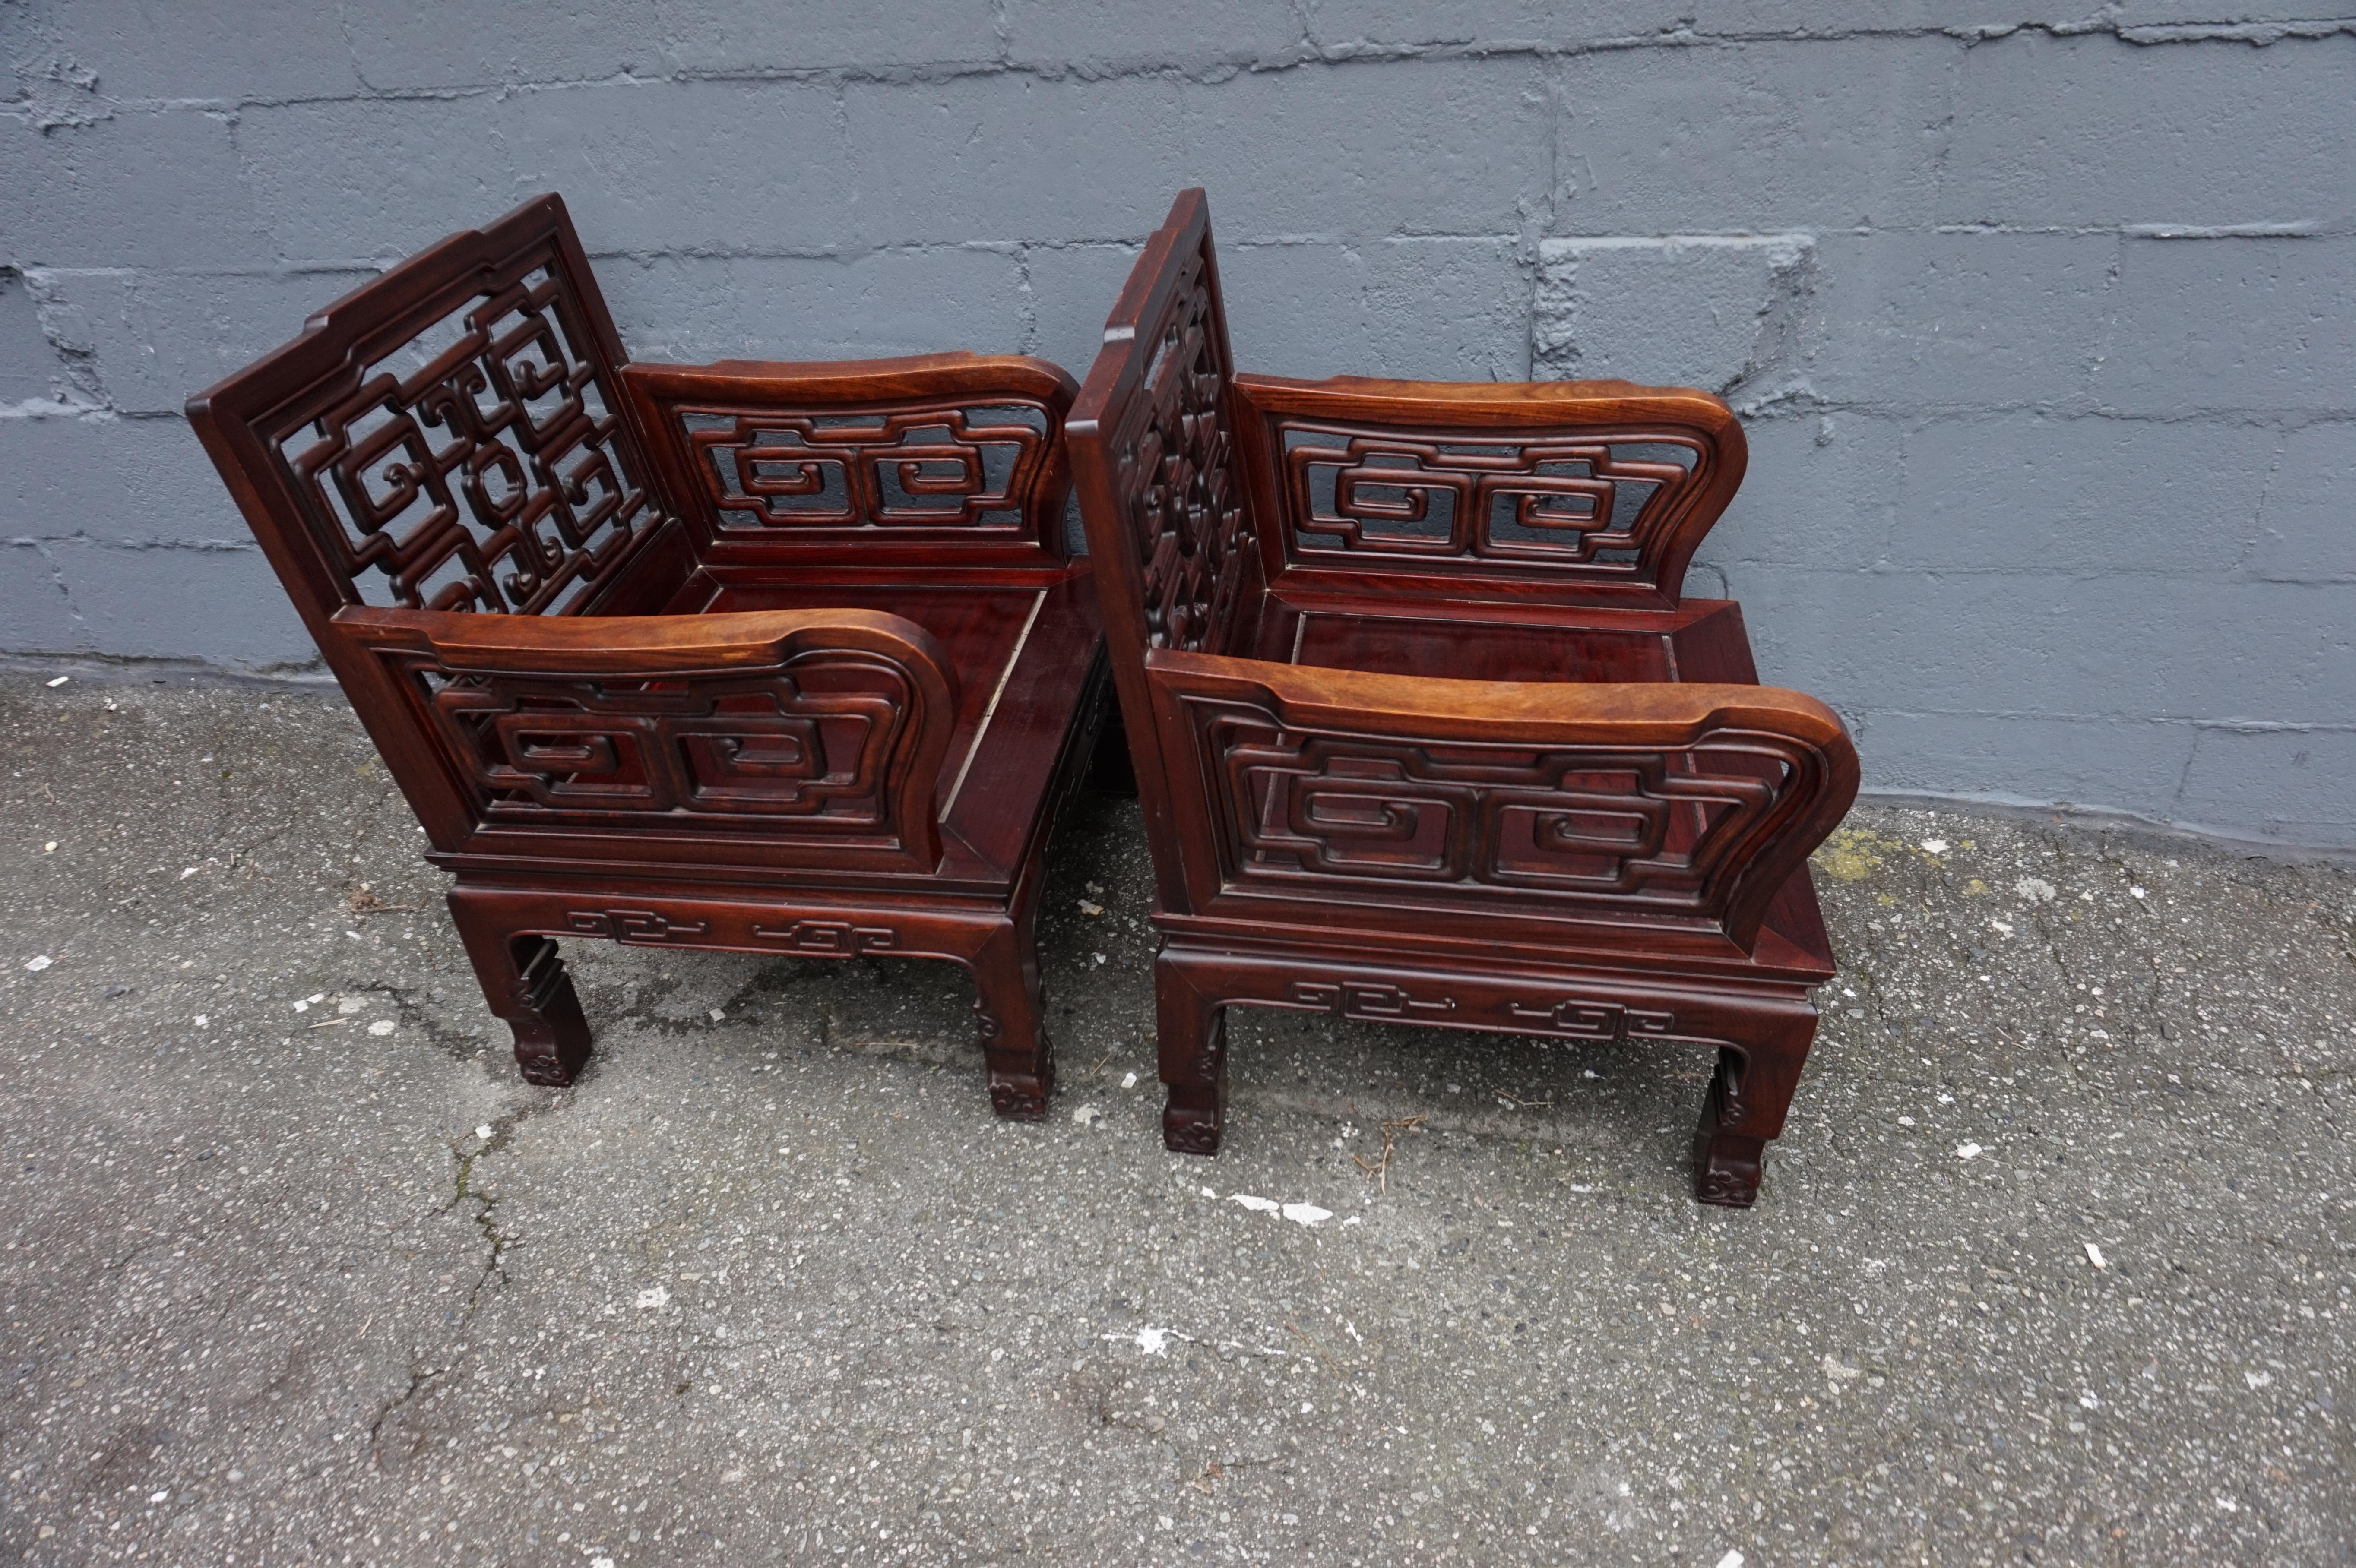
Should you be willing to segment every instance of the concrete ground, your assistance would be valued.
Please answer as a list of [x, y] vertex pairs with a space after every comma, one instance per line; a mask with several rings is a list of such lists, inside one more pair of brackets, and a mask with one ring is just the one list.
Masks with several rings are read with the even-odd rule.
[[[1689, 1200], [1687, 1144], [1708, 1067], [1702, 1059], [1239, 1011], [1227, 1152], [1209, 1162], [1162, 1151], [1151, 1055], [1145, 858], [1133, 802], [1082, 798], [1058, 838], [1043, 939], [1066, 1087], [1045, 1125], [995, 1123], [983, 1095], [963, 976], [944, 965], [801, 962], [567, 944], [599, 1051], [571, 1091], [521, 1084], [458, 949], [412, 823], [348, 711], [331, 695], [42, 682], [0, 678], [0, 1120], [5, 1391], [0, 1393], [0, 1561], [30, 1564], [1045, 1563], [2235, 1563], [2351, 1562], [2351, 1057], [2356, 1057], [2355, 877], [2200, 844], [1927, 810], [1862, 808], [1818, 861], [1844, 976], [1756, 1211], [1708, 1211]], [[1311, 1226], [1238, 1195], [1332, 1211]]]

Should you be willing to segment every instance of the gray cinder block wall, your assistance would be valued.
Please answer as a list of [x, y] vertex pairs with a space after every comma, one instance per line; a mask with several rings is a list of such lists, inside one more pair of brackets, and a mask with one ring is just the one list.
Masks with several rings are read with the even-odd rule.
[[187, 394], [294, 332], [305, 314], [381, 265], [546, 187], [565, 192], [637, 357], [855, 357], [955, 346], [1041, 353], [1083, 373], [1120, 277], [1176, 187], [1210, 187], [1240, 361], [1268, 372], [1472, 379], [1612, 375], [1720, 389], [1750, 420], [1751, 478], [1692, 584], [1744, 600], [1766, 678], [1823, 694], [1856, 728], [1872, 789], [2105, 807], [2252, 837], [2347, 845], [2356, 828], [2356, 24], [2317, 0], [1671, 0], [1136, 4], [932, 0], [865, 6], [738, 0], [421, 5], [387, 0], [0, 0], [0, 650], [299, 671], [314, 656], [177, 411]]

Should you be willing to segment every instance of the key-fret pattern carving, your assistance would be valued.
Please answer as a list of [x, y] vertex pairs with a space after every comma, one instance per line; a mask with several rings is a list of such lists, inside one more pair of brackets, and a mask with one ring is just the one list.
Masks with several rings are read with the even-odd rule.
[[1283, 463], [1284, 502], [1293, 550], [1306, 561], [1328, 564], [1354, 553], [1440, 565], [1495, 560], [1548, 564], [1574, 576], [1649, 580], [1648, 565], [1704, 470], [1704, 448], [1691, 437], [1669, 432], [1621, 432], [1603, 439], [1544, 440], [1461, 431], [1411, 431], [1285, 419], [1276, 424]]
[[1142, 575], [1144, 617], [1151, 647], [1223, 652], [1226, 624], [1241, 584], [1245, 553], [1249, 548], [1226, 396], [1226, 347], [1215, 322], [1205, 254], [1199, 250], [1186, 260], [1162, 320], [1149, 336], [1153, 357], [1116, 435], [1118, 496], [1132, 528]]
[[680, 922], [656, 911], [613, 909], [568, 912], [568, 928], [583, 934], [608, 938], [627, 944], [647, 944], [678, 942], [692, 944], [696, 939], [706, 936], [711, 929], [708, 922]]
[[277, 443], [295, 495], [350, 602], [428, 609], [536, 613], [580, 609], [636, 539], [660, 521], [609, 396], [608, 374], [580, 307], [542, 247], [521, 256], [454, 313], [374, 362], [351, 366], [352, 389]]
[[932, 780], [910, 778], [918, 742], [920, 690], [907, 670], [873, 653], [827, 649], [795, 656], [777, 671], [689, 678], [611, 680], [559, 675], [453, 674], [424, 655], [384, 655], [404, 677], [424, 719], [441, 737], [487, 826], [594, 827], [756, 832], [922, 858], [933, 846], [928, 812]]
[[1344, 889], [1381, 884], [1391, 897], [1491, 903], [1503, 892], [1669, 916], [1723, 916], [1732, 878], [1749, 865], [1818, 764], [1806, 747], [1786, 736], [1720, 727], [1687, 744], [1635, 750], [1585, 746], [1538, 747], [1430, 742], [1381, 735], [1289, 729], [1273, 710], [1250, 703], [1192, 696], [1186, 701], [1213, 777], [1212, 805], [1224, 877], [1233, 885], [1290, 891], [1297, 895], [1361, 897]]
[[1027, 532], [1023, 508], [1053, 459], [1050, 410], [1027, 399], [981, 405], [936, 400], [849, 414], [680, 404], [670, 411], [712, 504], [722, 537], [756, 536], [781, 530], [949, 530], [974, 539], [1023, 537]]

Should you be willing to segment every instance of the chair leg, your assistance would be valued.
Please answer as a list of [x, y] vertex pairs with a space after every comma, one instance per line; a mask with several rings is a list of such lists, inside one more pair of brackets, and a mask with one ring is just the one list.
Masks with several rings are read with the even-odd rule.
[[535, 934], [511, 934], [453, 897], [453, 915], [492, 1013], [507, 1021], [513, 1031], [516, 1060], [525, 1081], [546, 1087], [570, 1084], [588, 1060], [592, 1036], [553, 939]]
[[1695, 1139], [1696, 1194], [1699, 1202], [1746, 1209], [1755, 1203], [1762, 1180], [1764, 1146], [1780, 1133], [1816, 1028], [1816, 1018], [1812, 1008], [1802, 1016], [1783, 1015], [1765, 1021], [1743, 1048], [1721, 1047]]
[[1054, 1048], [1045, 1029], [1044, 1000], [1031, 920], [1026, 917], [1005, 923], [991, 933], [969, 964], [979, 993], [976, 1004], [991, 1104], [1000, 1116], [1016, 1120], [1044, 1120], [1055, 1084]]
[[1169, 1089], [1163, 1118], [1164, 1147], [1174, 1152], [1211, 1156], [1217, 1153], [1221, 1140], [1226, 1097], [1226, 1007], [1208, 1003], [1180, 969], [1162, 958], [1156, 962], [1159, 1077]]

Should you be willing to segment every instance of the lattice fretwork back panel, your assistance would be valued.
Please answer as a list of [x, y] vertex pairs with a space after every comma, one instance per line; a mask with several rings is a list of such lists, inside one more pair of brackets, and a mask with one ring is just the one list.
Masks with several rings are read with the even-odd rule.
[[543, 245], [482, 276], [444, 312], [403, 339], [361, 338], [335, 379], [296, 406], [299, 419], [273, 443], [294, 498], [351, 603], [443, 610], [559, 613], [584, 607], [633, 541], [659, 523], [634, 445], [617, 416], [612, 371], [552, 251]]
[[1200, 248], [1185, 258], [1167, 308], [1155, 330], [1140, 332], [1140, 348], [1152, 355], [1115, 432], [1116, 486], [1122, 511], [1133, 532], [1140, 568], [1147, 636], [1151, 646], [1222, 652], [1250, 543], [1226, 400], [1226, 347], [1216, 321], [1207, 253]]

